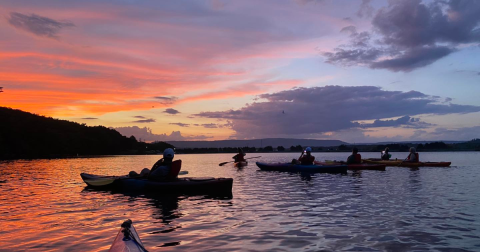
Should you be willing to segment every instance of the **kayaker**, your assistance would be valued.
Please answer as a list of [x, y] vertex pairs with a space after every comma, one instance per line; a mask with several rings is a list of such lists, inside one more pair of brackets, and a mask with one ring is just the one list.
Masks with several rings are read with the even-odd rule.
[[360, 164], [361, 162], [361, 156], [362, 155], [358, 154], [358, 150], [355, 146], [352, 150], [352, 155], [350, 155], [347, 159], [346, 163], [349, 164]]
[[298, 160], [296, 160], [294, 159], [292, 163], [298, 163], [302, 165], [313, 165], [315, 160], [315, 157], [311, 155], [312, 150], [311, 147], [307, 147], [302, 153]]
[[389, 148], [387, 146], [384, 151], [381, 152], [381, 160], [388, 160], [392, 157], [391, 156], [388, 152], [389, 152]]
[[152, 167], [148, 175], [148, 179], [151, 180], [159, 181], [166, 180], [168, 174], [169, 174], [172, 163], [174, 156], [174, 150], [170, 148], [166, 148], [168, 149], [165, 149], [163, 154], [163, 158], [157, 161]]
[[416, 151], [414, 147], [411, 147], [409, 151], [410, 151], [409, 155], [408, 156], [404, 162], [419, 162], [419, 155]]
[[163, 180], [168, 174], [170, 170], [170, 167], [172, 163], [174, 155], [174, 150], [170, 148], [166, 148], [168, 149], [165, 149], [163, 154], [163, 158], [159, 160], [153, 165], [151, 169], [145, 168], [140, 172], [140, 174], [134, 171], [130, 171], [129, 173], [129, 177], [136, 178], [148, 178], [154, 180]]
[[245, 162], [245, 158], [244, 158], [246, 154], [245, 154], [241, 148], [238, 149], [238, 154], [236, 154], [236, 155], [232, 157], [235, 161], [236, 163], [241, 162]]

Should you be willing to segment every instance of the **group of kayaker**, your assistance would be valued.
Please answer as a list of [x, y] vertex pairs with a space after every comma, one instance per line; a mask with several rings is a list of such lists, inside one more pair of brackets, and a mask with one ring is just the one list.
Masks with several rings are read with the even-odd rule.
[[[315, 157], [311, 155], [311, 151], [312, 151], [311, 147], [307, 147], [302, 153], [300, 157], [292, 160], [292, 164], [313, 165], [315, 160]], [[352, 164], [358, 164], [362, 163], [362, 158], [360, 154], [359, 155], [358, 150], [355, 146], [352, 150], [352, 154], [348, 157], [346, 162], [341, 161], [341, 163]], [[419, 162], [419, 155], [416, 151], [414, 147], [411, 147], [409, 151], [409, 156], [402, 162]], [[381, 160], [390, 160], [391, 156], [389, 153], [389, 149], [387, 146], [384, 151], [381, 152]]]
[[[130, 177], [147, 178], [150, 180], [159, 181], [165, 181], [171, 170], [171, 166], [173, 161], [174, 155], [174, 150], [170, 148], [165, 149], [163, 154], [163, 158], [159, 160], [153, 165], [151, 169], [145, 168], [139, 174], [132, 170], [129, 174]], [[315, 156], [311, 155], [312, 149], [311, 147], [307, 147], [301, 154], [299, 158], [292, 160], [292, 164], [313, 165], [315, 160]], [[354, 147], [352, 150], [352, 154], [348, 157], [346, 162], [341, 161], [341, 163], [352, 164], [360, 164], [362, 161], [361, 155], [358, 153], [358, 149]], [[411, 147], [409, 151], [410, 152], [407, 158], [402, 162], [419, 162], [419, 155], [416, 151], [414, 147]], [[241, 148], [239, 148], [238, 154], [232, 157], [236, 162], [245, 162], [245, 154]], [[391, 156], [389, 153], [389, 149], [388, 147], [383, 151], [381, 153], [381, 160], [390, 160]]]

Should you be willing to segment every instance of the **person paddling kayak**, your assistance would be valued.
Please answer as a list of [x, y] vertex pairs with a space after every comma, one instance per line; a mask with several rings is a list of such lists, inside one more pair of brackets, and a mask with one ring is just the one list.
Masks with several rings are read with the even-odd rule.
[[361, 156], [362, 155], [358, 154], [358, 149], [354, 147], [352, 150], [352, 155], [350, 155], [347, 159], [346, 164], [360, 164], [361, 162]]
[[148, 178], [149, 180], [162, 181], [166, 180], [170, 172], [174, 156], [174, 150], [170, 148], [168, 148], [164, 150], [163, 157], [154, 164], [151, 169], [145, 168], [142, 170], [140, 174], [138, 174], [134, 171], [129, 172], [129, 177], [135, 177]]
[[245, 155], [246, 155], [240, 147], [238, 150], [238, 154], [236, 154], [236, 155], [232, 157], [235, 161], [235, 163], [241, 162], [245, 162]]
[[391, 154], [389, 154], [389, 149], [387, 146], [384, 151], [381, 152], [381, 160], [389, 160], [391, 158]]
[[409, 155], [408, 156], [405, 160], [404, 162], [419, 162], [419, 155], [416, 151], [414, 147], [411, 147], [409, 151], [410, 151]]
[[298, 160], [293, 159], [292, 162], [294, 164], [309, 165], [313, 165], [315, 160], [315, 157], [311, 155], [311, 153], [312, 149], [309, 147], [307, 147], [304, 152], [303, 150], [302, 153]]

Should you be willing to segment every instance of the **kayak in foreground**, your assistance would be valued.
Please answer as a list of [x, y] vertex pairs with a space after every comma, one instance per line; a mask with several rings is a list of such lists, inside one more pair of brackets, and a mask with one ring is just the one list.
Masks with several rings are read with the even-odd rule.
[[305, 165], [286, 163], [266, 163], [256, 162], [256, 164], [261, 170], [270, 171], [296, 172], [324, 173], [347, 173], [347, 166], [345, 165]]
[[243, 167], [248, 165], [248, 162], [246, 161], [243, 161], [239, 162], [235, 162], [234, 165], [236, 167]]
[[368, 159], [364, 159], [363, 162], [369, 164], [383, 164], [387, 166], [392, 166], [413, 167], [447, 167], [451, 165], [451, 162], [408, 162], [400, 160], [382, 160]]
[[109, 250], [109, 252], [147, 252], [140, 239], [133, 225], [131, 220], [126, 220], [121, 226], [121, 228]]
[[[88, 186], [101, 189], [106, 188], [115, 190], [139, 193], [166, 194], [231, 194], [232, 192], [233, 178], [215, 178], [211, 177], [197, 178], [180, 178], [170, 181], [154, 181], [140, 178], [131, 178], [127, 176], [105, 176], [81, 173], [81, 177]], [[112, 180], [114, 181], [106, 186], [101, 186], [105, 181], [109, 181]]]
[[[367, 164], [361, 163], [363, 164], [347, 164], [348, 171], [349, 170], [378, 170], [385, 171], [386, 169], [386, 165], [384, 164]], [[315, 164], [320, 165], [332, 165], [336, 164], [338, 165], [343, 164], [338, 162], [332, 161], [328, 161], [322, 162], [315, 161]]]

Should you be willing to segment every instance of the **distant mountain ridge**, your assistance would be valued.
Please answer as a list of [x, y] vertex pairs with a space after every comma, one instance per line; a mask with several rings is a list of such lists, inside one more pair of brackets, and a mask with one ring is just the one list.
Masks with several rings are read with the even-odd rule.
[[295, 146], [300, 145], [304, 147], [308, 146], [315, 147], [322, 147], [337, 146], [348, 143], [338, 140], [327, 140], [305, 139], [281, 138], [267, 138], [263, 139], [243, 140], [227, 140], [205, 141], [168, 141], [168, 143], [178, 148], [225, 148], [254, 147], [259, 148], [268, 146], [272, 146], [274, 148], [281, 146], [288, 148], [291, 146]]

